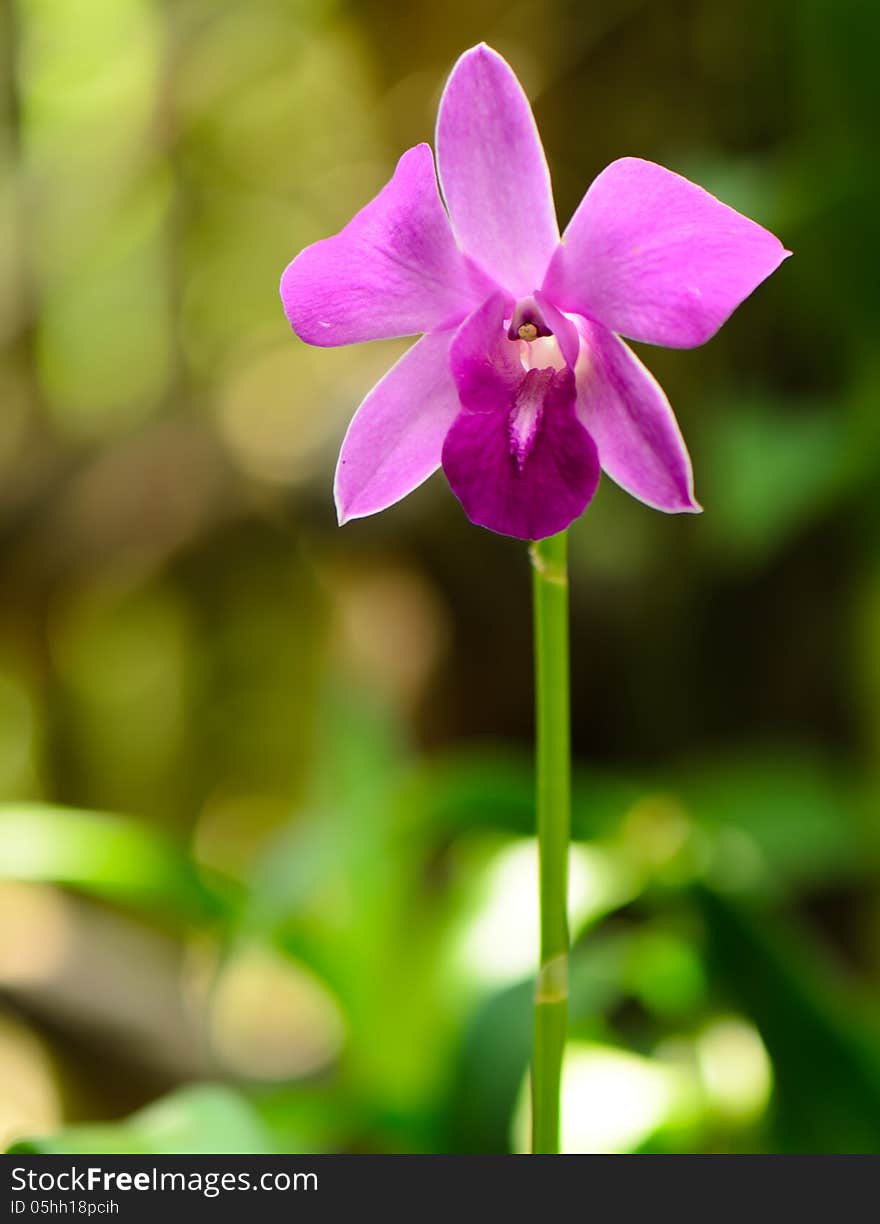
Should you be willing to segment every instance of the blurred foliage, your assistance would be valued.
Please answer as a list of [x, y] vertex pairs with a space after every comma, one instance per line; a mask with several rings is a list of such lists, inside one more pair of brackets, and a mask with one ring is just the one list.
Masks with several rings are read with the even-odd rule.
[[0, 1141], [26, 1151], [501, 1151], [522, 1145], [535, 931], [528, 570], [521, 547], [469, 527], [439, 478], [386, 515], [336, 531], [329, 494], [334, 453], [355, 404], [403, 345], [314, 352], [292, 340], [276, 300], [279, 271], [301, 246], [336, 229], [384, 182], [402, 148], [431, 136], [436, 99], [449, 64], [481, 37], [511, 57], [535, 102], [564, 220], [594, 173], [620, 154], [646, 155], [693, 177], [779, 233], [796, 254], [704, 350], [644, 354], [676, 406], [693, 452], [703, 516], [685, 521], [650, 513], [607, 483], [573, 534], [574, 790], [572, 1035], [563, 1101], [570, 1150], [859, 1152], [880, 1150], [880, 363], [877, 358], [877, 9], [858, 0], [547, 2], [480, 0], [437, 7], [307, 0], [2, 0], [0, 154]]
[[124, 1123], [96, 1124], [71, 1127], [55, 1138], [39, 1139], [14, 1145], [16, 1151], [34, 1153], [71, 1153], [180, 1154], [257, 1153], [272, 1151], [270, 1138], [257, 1113], [242, 1096], [228, 1089], [210, 1085], [200, 1085], [184, 1089], [138, 1112]]

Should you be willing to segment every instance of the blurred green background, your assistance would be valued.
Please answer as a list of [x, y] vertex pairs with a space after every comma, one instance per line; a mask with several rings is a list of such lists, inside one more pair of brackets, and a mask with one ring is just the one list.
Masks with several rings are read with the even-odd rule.
[[644, 155], [692, 177], [778, 233], [796, 254], [704, 350], [642, 353], [671, 396], [692, 449], [703, 517], [663, 517], [607, 483], [572, 534], [575, 793], [572, 911], [576, 935], [572, 1037], [564, 1088], [564, 1142], [570, 1151], [880, 1151], [880, 401], [877, 74], [880, 9], [857, 0], [453, 1], [441, 5], [275, 0], [3, 0], [0, 225], [0, 1142], [38, 1151], [501, 1151], [522, 1148], [535, 934], [529, 579], [524, 547], [469, 526], [440, 477], [383, 516], [336, 529], [330, 494], [335, 453], [354, 406], [404, 344], [316, 352], [291, 337], [276, 296], [280, 270], [301, 246], [336, 229], [386, 181], [401, 150], [431, 136], [438, 92], [455, 56], [483, 37], [510, 58], [535, 102], [564, 223], [594, 174], [617, 155]]

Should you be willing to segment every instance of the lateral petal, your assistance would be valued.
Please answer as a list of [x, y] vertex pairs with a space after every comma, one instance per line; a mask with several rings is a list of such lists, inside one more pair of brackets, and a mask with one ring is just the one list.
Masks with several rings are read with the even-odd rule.
[[652, 508], [667, 512], [699, 512], [701, 508], [694, 498], [691, 461], [674, 413], [661, 387], [633, 353], [620, 339], [600, 325], [583, 321], [581, 327], [584, 342], [577, 370], [577, 396], [578, 416], [595, 441], [603, 470], [626, 491]]
[[305, 248], [287, 268], [281, 279], [281, 297], [288, 320], [299, 338], [314, 345], [333, 346], [374, 339], [407, 336], [455, 325], [495, 288], [493, 284], [458, 248], [439, 195], [430, 147], [423, 143], [402, 154], [392, 179], [339, 233]]
[[624, 158], [610, 164], [593, 182], [575, 213], [552, 260], [543, 288], [559, 308], [592, 318], [614, 332], [636, 340], [671, 347], [694, 347], [711, 338], [739, 304], [790, 255], [772, 233], [724, 204], [696, 184], [654, 163], [637, 158]]
[[413, 491], [440, 466], [443, 441], [459, 409], [458, 395], [449, 368], [449, 349], [453, 334], [447, 331], [427, 335], [418, 340], [367, 395], [351, 422], [343, 442], [337, 466], [334, 491], [340, 524], [381, 511]]

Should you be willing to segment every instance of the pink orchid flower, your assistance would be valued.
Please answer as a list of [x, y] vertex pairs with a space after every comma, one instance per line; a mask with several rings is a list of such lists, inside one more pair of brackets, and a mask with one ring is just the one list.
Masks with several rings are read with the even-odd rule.
[[594, 180], [560, 239], [545, 155], [527, 98], [511, 68], [495, 51], [482, 44], [460, 56], [440, 102], [436, 136], [439, 192], [431, 148], [422, 143], [403, 154], [389, 183], [339, 234], [306, 248], [285, 270], [280, 286], [285, 313], [296, 335], [312, 345], [333, 346], [381, 338], [422, 335], [362, 401], [344, 439], [336, 471], [335, 494], [340, 523], [383, 510], [411, 492], [440, 466], [472, 522], [520, 539], [539, 539], [563, 530], [582, 513], [595, 493], [601, 469], [626, 491], [653, 508], [668, 512], [696, 512], [691, 462], [672, 409], [659, 385], [620, 337], [675, 348], [696, 347], [711, 338], [739, 304], [789, 255], [776, 237], [690, 181], [656, 164], [630, 156], [613, 162]]

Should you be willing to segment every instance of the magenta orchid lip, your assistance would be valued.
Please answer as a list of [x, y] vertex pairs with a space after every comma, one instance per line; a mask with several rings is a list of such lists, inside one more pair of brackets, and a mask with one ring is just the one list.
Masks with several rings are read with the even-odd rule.
[[[453, 68], [439, 105], [435, 159], [427, 143], [404, 152], [389, 183], [340, 233], [306, 248], [286, 269], [280, 285], [284, 309], [294, 332], [307, 343], [324, 346], [411, 335], [421, 337], [365, 398], [350, 424], [339, 457], [334, 490], [340, 523], [384, 510], [414, 490], [440, 466], [472, 522], [517, 538], [540, 539], [563, 530], [584, 511], [596, 489], [601, 471], [644, 504], [669, 513], [698, 511], [689, 456], [672, 409], [661, 388], [621, 338], [681, 349], [708, 341], [736, 308], [789, 254], [775, 236], [686, 179], [652, 162], [629, 156], [613, 162], [594, 180], [560, 238], [547, 163], [528, 100], [510, 66], [483, 43], [464, 53]], [[535, 352], [523, 359], [520, 349], [535, 344]]]

